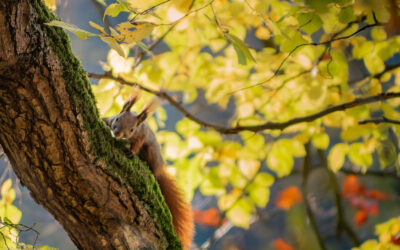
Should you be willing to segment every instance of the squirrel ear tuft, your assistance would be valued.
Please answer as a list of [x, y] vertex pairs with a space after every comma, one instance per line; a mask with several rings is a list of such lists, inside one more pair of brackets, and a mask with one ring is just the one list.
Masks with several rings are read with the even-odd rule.
[[138, 115], [138, 124], [142, 123], [145, 119], [146, 120], [149, 115], [155, 111], [155, 109], [161, 105], [161, 103], [158, 99], [154, 99], [153, 101], [148, 104], [144, 107], [142, 112]]
[[125, 112], [129, 112], [132, 107], [137, 101], [139, 97], [139, 91], [138, 87], [135, 87], [135, 91], [132, 94], [129, 99], [124, 105], [121, 112], [119, 113]]
[[113, 117], [108, 117], [106, 118], [102, 118], [103, 122], [105, 122], [110, 128], [111, 126], [111, 122], [112, 124]]

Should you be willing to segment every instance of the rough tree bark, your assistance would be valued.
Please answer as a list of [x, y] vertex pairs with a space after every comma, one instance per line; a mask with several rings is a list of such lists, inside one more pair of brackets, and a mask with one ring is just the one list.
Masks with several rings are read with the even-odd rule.
[[5, 152], [22, 184], [28, 188], [36, 202], [42, 205], [62, 224], [77, 247], [83, 249], [180, 249], [180, 244], [173, 230], [171, 217], [160, 193], [159, 189], [146, 165], [136, 158], [132, 160], [125, 158], [123, 146], [112, 138], [110, 131], [99, 119], [89, 82], [79, 62], [72, 54], [67, 36], [61, 29], [44, 25], [55, 17], [39, 0], [8, 0], [0, 2], [0, 142]]

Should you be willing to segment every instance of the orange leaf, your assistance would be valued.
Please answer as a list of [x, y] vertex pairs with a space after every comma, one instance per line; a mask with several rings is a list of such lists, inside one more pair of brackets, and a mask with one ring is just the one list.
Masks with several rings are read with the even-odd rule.
[[369, 207], [368, 210], [368, 211], [370, 215], [377, 216], [379, 213], [379, 207], [377, 202], [372, 203]]
[[372, 199], [379, 200], [386, 200], [388, 197], [389, 196], [385, 193], [378, 190], [369, 190], [366, 195], [368, 197]]
[[280, 238], [278, 239], [277, 239], [273, 241], [273, 245], [275, 250], [293, 250], [292, 246], [284, 241], [284, 240]]
[[302, 196], [297, 186], [290, 186], [282, 191], [275, 202], [276, 206], [284, 210], [287, 210], [292, 206], [302, 201]]
[[357, 226], [360, 227], [365, 223], [368, 217], [367, 210], [364, 209], [362, 210], [357, 211], [357, 212], [354, 217], [354, 220]]
[[217, 227], [224, 223], [224, 220], [221, 224], [219, 212], [216, 208], [209, 208], [211, 209], [203, 210], [194, 210], [193, 213], [194, 218], [195, 222], [199, 224], [208, 226]]
[[396, 245], [400, 245], [400, 232], [395, 235], [391, 236], [391, 243], [392, 243]]
[[358, 182], [358, 177], [355, 175], [348, 175], [345, 179], [343, 183], [342, 194], [342, 196], [345, 196], [359, 193], [362, 188]]

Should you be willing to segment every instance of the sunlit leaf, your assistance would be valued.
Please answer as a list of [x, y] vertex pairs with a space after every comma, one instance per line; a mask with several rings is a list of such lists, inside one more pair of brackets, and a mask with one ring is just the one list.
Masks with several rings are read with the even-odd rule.
[[397, 156], [396, 147], [390, 140], [384, 140], [386, 141], [382, 141], [377, 148], [377, 152], [379, 157], [380, 166], [382, 170], [383, 169], [394, 164], [396, 160]]
[[73, 26], [69, 24], [65, 23], [61, 21], [54, 20], [46, 24], [50, 26], [52, 26], [59, 27], [67, 30], [68, 31], [69, 31], [81, 39], [86, 39], [91, 36], [98, 36], [98, 35], [81, 29]]
[[315, 147], [321, 149], [326, 149], [329, 145], [329, 138], [328, 134], [324, 133], [318, 133], [320, 134], [315, 134], [312, 138], [312, 142]]
[[257, 206], [261, 207], [265, 207], [269, 200], [270, 192], [269, 188], [267, 188], [259, 186], [252, 186], [248, 188], [249, 195], [251, 199]]
[[332, 148], [329, 153], [328, 158], [328, 165], [331, 170], [335, 172], [336, 172], [339, 170], [340, 170], [344, 163], [346, 154], [349, 150], [349, 146], [347, 144], [339, 143], [332, 147]]
[[251, 213], [254, 209], [254, 207], [250, 200], [243, 198], [241, 198], [231, 209], [230, 208], [226, 214], [228, 219], [237, 226], [243, 227], [244, 228], [248, 228], [250, 225], [250, 221]]
[[127, 43], [131, 43], [138, 42], [147, 37], [151, 34], [153, 30], [156, 25], [154, 23], [142, 21], [137, 21], [135, 22], [124, 22], [119, 24], [116, 28], [116, 30], [120, 32], [123, 37], [123, 41]]
[[255, 175], [260, 167], [260, 162], [256, 160], [248, 159], [240, 159], [238, 163], [239, 168], [243, 175], [250, 179]]
[[104, 12], [104, 15], [103, 20], [108, 14], [108, 16], [115, 17], [119, 15], [121, 11], [130, 11], [125, 7], [127, 6], [120, 4], [115, 3], [108, 5]]
[[359, 166], [369, 167], [372, 163], [372, 156], [370, 152], [365, 152], [364, 147], [363, 149], [363, 144], [359, 143], [354, 143], [350, 145], [350, 149], [348, 154], [350, 161]]
[[105, 28], [91, 21], [89, 21], [90, 26], [91, 26], [96, 29], [101, 33], [104, 35], [108, 35], [107, 34], [104, 29]]
[[247, 62], [246, 58], [247, 59], [254, 61], [256, 61], [245, 43], [236, 36], [232, 34], [226, 33], [225, 36], [232, 44], [233, 45], [238, 57], [238, 60], [239, 64], [245, 65]]

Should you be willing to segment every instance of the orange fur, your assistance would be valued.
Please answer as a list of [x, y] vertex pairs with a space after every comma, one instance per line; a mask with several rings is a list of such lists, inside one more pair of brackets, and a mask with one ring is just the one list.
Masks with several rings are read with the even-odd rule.
[[175, 231], [179, 237], [182, 244], [184, 250], [188, 250], [190, 246], [193, 239], [194, 229], [194, 225], [192, 212], [191, 205], [185, 201], [181, 190], [177, 187], [176, 180], [172, 177], [164, 170], [157, 176], [157, 180], [160, 186], [162, 193], [167, 204], [170, 210], [172, 217]]

